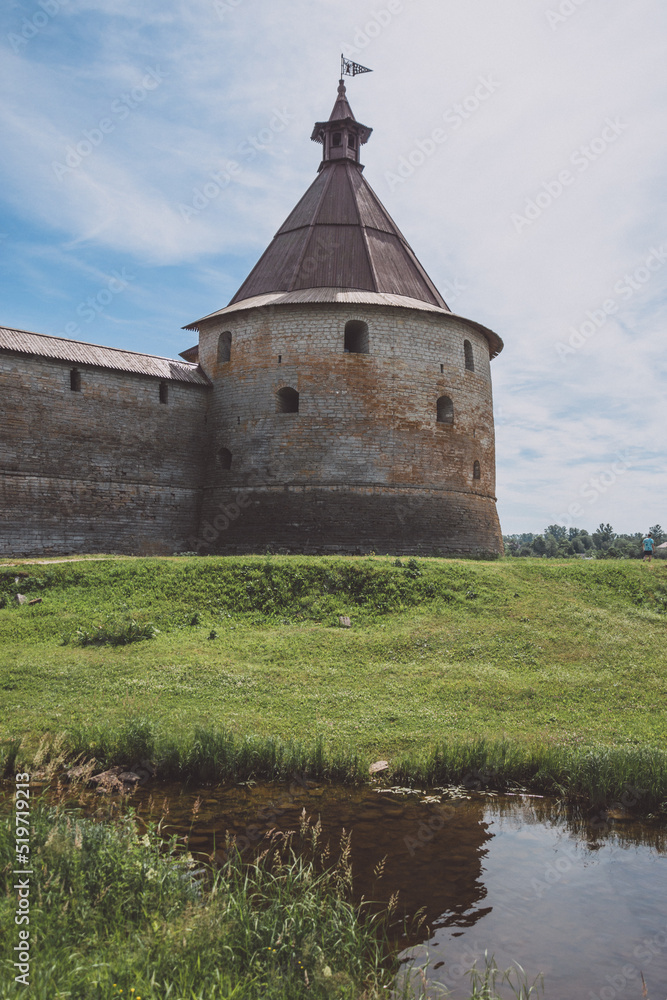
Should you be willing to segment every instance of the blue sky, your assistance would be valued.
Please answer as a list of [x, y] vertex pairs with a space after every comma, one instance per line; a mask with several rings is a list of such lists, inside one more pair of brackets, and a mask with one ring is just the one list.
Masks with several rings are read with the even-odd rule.
[[553, 521], [593, 529], [604, 519], [620, 531], [644, 531], [658, 520], [667, 526], [667, 463], [664, 456], [667, 256], [664, 169], [666, 8], [655, 0], [467, 0], [231, 0], [7, 0], [0, 15], [3, 149], [0, 192], [0, 251], [3, 255], [1, 324], [174, 357], [193, 342], [181, 326], [226, 304], [316, 173], [321, 149], [309, 140], [312, 124], [328, 116], [335, 97], [340, 51], [375, 71], [349, 81], [348, 94], [357, 118], [375, 129], [364, 151], [366, 175], [454, 311], [490, 326], [505, 339], [505, 351], [493, 362], [499, 509], [504, 532], [537, 531]]

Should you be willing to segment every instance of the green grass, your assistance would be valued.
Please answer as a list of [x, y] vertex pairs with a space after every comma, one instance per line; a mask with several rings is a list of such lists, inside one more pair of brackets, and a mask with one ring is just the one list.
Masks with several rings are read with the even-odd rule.
[[[43, 734], [67, 731], [79, 751], [110, 755], [101, 745], [145, 720], [173, 770], [202, 774], [212, 747], [196, 750], [195, 728], [214, 741], [251, 734], [320, 759], [333, 776], [359, 776], [370, 759], [387, 758], [398, 775], [455, 775], [457, 755], [482, 741], [492, 759], [503, 758], [507, 774], [535, 779], [547, 759], [549, 775], [570, 776], [572, 788], [619, 785], [623, 759], [660, 776], [667, 739], [667, 565], [621, 561], [502, 560], [486, 563], [465, 560], [259, 556], [209, 558], [121, 559], [0, 568], [0, 686], [4, 707], [0, 736], [34, 748]], [[117, 635], [127, 626], [154, 637], [124, 645], [75, 645], [77, 631], [90, 634], [109, 621]], [[18, 591], [43, 603], [17, 606], [12, 596]], [[339, 614], [351, 617], [351, 629], [338, 627]]]
[[[144, 1000], [333, 1000], [387, 996], [382, 987], [391, 984], [398, 967], [387, 942], [388, 913], [372, 915], [352, 903], [348, 844], [343, 844], [337, 862], [325, 865], [317, 841], [317, 828], [303, 828], [301, 843], [279, 838], [267, 843], [265, 854], [250, 865], [241, 865], [237, 854], [217, 873], [196, 865], [184, 846], [162, 840], [158, 825], [140, 837], [130, 814], [102, 823], [82, 816], [76, 806], [49, 806], [42, 801], [31, 808], [32, 887], [30, 912], [31, 970], [29, 995], [37, 1000], [72, 997], [82, 1000], [135, 997]], [[18, 942], [11, 857], [15, 843], [12, 816], [0, 818], [0, 927], [6, 944]], [[0, 959], [4, 1000], [25, 995], [25, 986], [14, 982], [13, 951], [6, 947]]]

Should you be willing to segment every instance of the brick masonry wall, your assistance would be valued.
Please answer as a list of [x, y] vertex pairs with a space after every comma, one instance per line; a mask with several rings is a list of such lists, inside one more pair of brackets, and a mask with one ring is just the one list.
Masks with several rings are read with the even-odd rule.
[[183, 550], [199, 522], [208, 441], [206, 420], [210, 388], [168, 380], [168, 403], [159, 403], [160, 380], [143, 375], [77, 365], [81, 373], [81, 392], [70, 390], [70, 363], [0, 351], [0, 555], [60, 554], [74, 552], [168, 553]]
[[[282, 306], [236, 312], [203, 325], [200, 334], [200, 363], [214, 384], [210, 410], [211, 450], [200, 531], [191, 544], [215, 551], [248, 551], [269, 545], [290, 551], [497, 552], [503, 548], [495, 505], [495, 452], [488, 342], [473, 326], [457, 318], [396, 307], [320, 304]], [[350, 319], [368, 324], [370, 354], [344, 354], [344, 328]], [[276, 391], [287, 386], [299, 391], [299, 413], [276, 413]], [[437, 423], [437, 399], [449, 395], [454, 405], [454, 424]], [[219, 337], [228, 330], [232, 339], [230, 361], [218, 362]], [[472, 344], [475, 371], [465, 370], [464, 339]], [[229, 470], [218, 457], [222, 448], [232, 453]], [[481, 479], [473, 479], [474, 462], [480, 462]], [[230, 519], [224, 511], [235, 506], [239, 513]]]

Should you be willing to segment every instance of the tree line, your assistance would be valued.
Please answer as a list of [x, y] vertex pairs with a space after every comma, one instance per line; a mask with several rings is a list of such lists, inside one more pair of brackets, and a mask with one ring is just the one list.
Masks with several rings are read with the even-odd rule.
[[[596, 531], [590, 533], [585, 529], [555, 525], [548, 525], [542, 534], [527, 533], [503, 535], [506, 556], [520, 557], [565, 558], [572, 557], [613, 559], [629, 558], [641, 559], [643, 555], [642, 539], [646, 537], [644, 533], [624, 534], [616, 533], [610, 524], [601, 523]], [[667, 540], [667, 536], [660, 525], [656, 524], [649, 529], [655, 541], [656, 546]]]

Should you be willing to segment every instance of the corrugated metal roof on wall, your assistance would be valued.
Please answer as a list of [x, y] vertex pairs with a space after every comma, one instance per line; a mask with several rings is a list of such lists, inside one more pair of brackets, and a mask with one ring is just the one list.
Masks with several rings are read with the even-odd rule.
[[0, 327], [0, 349], [75, 363], [153, 376], [158, 378], [207, 385], [208, 379], [197, 365], [171, 359], [87, 343], [69, 339]]

